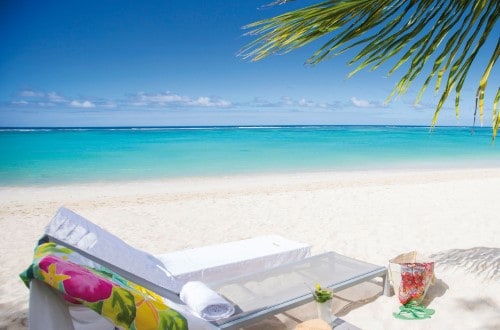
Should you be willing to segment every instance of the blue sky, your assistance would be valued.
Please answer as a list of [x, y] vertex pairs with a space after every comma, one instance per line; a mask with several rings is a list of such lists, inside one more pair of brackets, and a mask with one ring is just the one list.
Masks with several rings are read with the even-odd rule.
[[[419, 84], [407, 94], [389, 103], [384, 103], [398, 77], [385, 77], [387, 70], [364, 71], [347, 80], [347, 75], [353, 68], [346, 65], [351, 53], [312, 67], [304, 65], [305, 60], [321, 43], [284, 55], [270, 57], [256, 63], [236, 56], [239, 49], [252, 40], [242, 28], [246, 24], [313, 2], [302, 1], [266, 9], [260, 8], [271, 1], [239, 1], [229, 0], [207, 1], [130, 1], [124, 0], [50, 1], [3, 0], [0, 6], [0, 126], [155, 126], [218, 125], [337, 124], [430, 125], [437, 99], [429, 90], [418, 107], [413, 104]], [[451, 103], [443, 109], [438, 125], [471, 125], [478, 69], [474, 69], [462, 92], [460, 119], [456, 120]], [[498, 66], [493, 73], [486, 96], [485, 125], [490, 123], [493, 96], [498, 86]]]

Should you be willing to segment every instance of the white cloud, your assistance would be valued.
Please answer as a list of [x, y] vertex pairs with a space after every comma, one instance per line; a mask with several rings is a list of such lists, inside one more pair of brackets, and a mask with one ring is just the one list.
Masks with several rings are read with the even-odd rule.
[[24, 90], [19, 93], [19, 95], [22, 97], [43, 97], [46, 95], [42, 92], [30, 90]]
[[64, 97], [55, 92], [51, 92], [47, 93], [47, 99], [52, 102], [61, 103], [67, 102]]
[[211, 98], [207, 97], [199, 97], [198, 99], [191, 101], [188, 102], [188, 104], [196, 106], [207, 107], [227, 107], [231, 105], [232, 104], [228, 101], [222, 100], [212, 100]]
[[220, 98], [205, 96], [201, 96], [194, 98], [170, 92], [152, 93], [141, 92], [129, 95], [123, 99], [119, 100], [114, 100], [102, 98], [94, 98], [92, 101], [78, 98], [68, 99], [61, 94], [54, 91], [45, 93], [31, 90], [24, 90], [18, 93], [18, 99], [10, 102], [13, 105], [18, 106], [29, 105], [41, 107], [55, 107], [62, 108], [66, 107], [81, 108], [85, 108], [112, 109], [122, 107], [141, 107], [145, 108], [149, 107], [154, 108], [170, 107], [185, 108], [194, 107], [201, 108], [227, 108], [233, 106], [232, 102]]
[[30, 103], [24, 100], [20, 100], [22, 101], [12, 101], [12, 104], [17, 105], [27, 105]]
[[232, 103], [228, 101], [224, 100], [220, 100], [218, 101], [217, 102], [217, 106], [224, 107], [228, 107], [232, 105]]
[[285, 96], [281, 98], [281, 100], [284, 106], [285, 105], [290, 105], [288, 106], [294, 105], [294, 101], [289, 97]]
[[147, 106], [148, 104], [148, 102], [140, 101], [131, 101], [133, 102], [129, 102], [125, 105], [133, 106], [137, 106], [139, 107], [143, 106]]
[[22, 105], [30, 104], [42, 107], [52, 107], [58, 104], [62, 104], [68, 102], [64, 97], [55, 92], [44, 93], [44, 92], [29, 90], [24, 90], [19, 92], [19, 96], [23, 98], [27, 98], [29, 101], [23, 100], [19, 100], [12, 102], [13, 104]]
[[211, 106], [212, 102], [209, 97], [200, 97], [195, 101], [190, 102], [194, 105], [207, 106]]
[[139, 101], [147, 104], [151, 103], [154, 104], [164, 105], [170, 103], [185, 102], [189, 100], [188, 98], [169, 92], [153, 94], [149, 94], [141, 92], [137, 94], [137, 97]]
[[357, 99], [356, 97], [351, 97], [351, 99], [350, 99], [353, 105], [357, 107], [364, 108], [372, 107], [374, 106], [370, 101], [361, 99]]
[[329, 103], [323, 102], [318, 102], [313, 100], [309, 100], [305, 98], [303, 98], [296, 100], [291, 97], [283, 96], [277, 101], [269, 101], [269, 100], [256, 97], [249, 105], [254, 107], [263, 108], [281, 108], [285, 110], [289, 110], [294, 107], [297, 108], [320, 109], [334, 109], [338, 107], [338, 102]]
[[111, 101], [108, 101], [101, 105], [104, 108], [113, 109], [117, 107], [117, 104], [116, 103]]
[[36, 104], [41, 107], [51, 107], [55, 106], [55, 104], [51, 102], [37, 102]]
[[315, 102], [306, 100], [307, 99], [302, 98], [302, 99], [298, 101], [298, 105], [305, 107], [313, 107], [318, 106]]
[[94, 108], [95, 106], [95, 104], [87, 100], [83, 101], [84, 102], [80, 101], [74, 100], [70, 102], [70, 106], [80, 108]]
[[163, 106], [174, 105], [180, 107], [188, 106], [207, 107], [227, 107], [231, 105], [231, 102], [221, 99], [214, 99], [205, 96], [201, 96], [195, 99], [169, 92], [151, 94], [149, 93], [139, 92], [141, 93], [136, 94], [134, 99], [128, 102], [127, 101], [127, 105], [134, 106]]

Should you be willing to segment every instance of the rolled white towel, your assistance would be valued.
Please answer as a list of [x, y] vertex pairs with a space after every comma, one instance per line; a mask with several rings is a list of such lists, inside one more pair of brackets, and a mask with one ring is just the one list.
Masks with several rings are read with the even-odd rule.
[[206, 320], [213, 321], [229, 317], [234, 314], [235, 310], [234, 306], [229, 302], [208, 287], [204, 283], [197, 281], [190, 281], [183, 286], [180, 293], [181, 300], [193, 311], [200, 317]]

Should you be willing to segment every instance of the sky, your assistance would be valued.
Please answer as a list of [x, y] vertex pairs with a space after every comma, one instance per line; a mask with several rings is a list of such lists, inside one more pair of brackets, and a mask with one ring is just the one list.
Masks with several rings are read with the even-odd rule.
[[[430, 125], [438, 99], [431, 91], [427, 91], [419, 105], [415, 106], [414, 101], [420, 85], [416, 84], [407, 94], [387, 103], [386, 99], [398, 79], [397, 75], [386, 77], [388, 67], [373, 72], [362, 71], [347, 80], [348, 73], [354, 68], [346, 64], [354, 54], [349, 53], [311, 67], [303, 64], [322, 43], [318, 42], [288, 54], [273, 56], [254, 62], [237, 55], [239, 50], [253, 39], [242, 26], [314, 2], [303, 0], [280, 6], [264, 7], [271, 0], [247, 1], [222, 0], [214, 1], [151, 0], [147, 1], [111, 0], [59, 1], [0, 0], [0, 127], [178, 126], [245, 125]], [[438, 125], [472, 125], [473, 119], [475, 90], [481, 67], [474, 66], [462, 92], [460, 115], [457, 119], [452, 104], [447, 102], [439, 118]], [[498, 87], [499, 70], [497, 65], [492, 73], [485, 100], [485, 126], [490, 125], [493, 99]]]

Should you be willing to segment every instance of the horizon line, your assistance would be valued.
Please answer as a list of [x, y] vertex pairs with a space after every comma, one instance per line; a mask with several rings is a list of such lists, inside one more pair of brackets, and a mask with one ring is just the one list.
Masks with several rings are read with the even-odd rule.
[[319, 127], [404, 127], [427, 128], [431, 129], [436, 128], [462, 128], [485, 129], [491, 129], [491, 127], [468, 125], [462, 125], [458, 126], [454, 125], [437, 125], [433, 126], [429, 125], [409, 125], [387, 124], [280, 124], [274, 125], [269, 124], [265, 125], [164, 125], [142, 125], [132, 126], [128, 125], [106, 126], [0, 126], [0, 130], [21, 130], [25, 129], [32, 130], [41, 130], [46, 129], [55, 130], [59, 129], [63, 130], [66, 129], [189, 129], [226, 128], [256, 129], [263, 128], [298, 128], [302, 127], [306, 128]]

